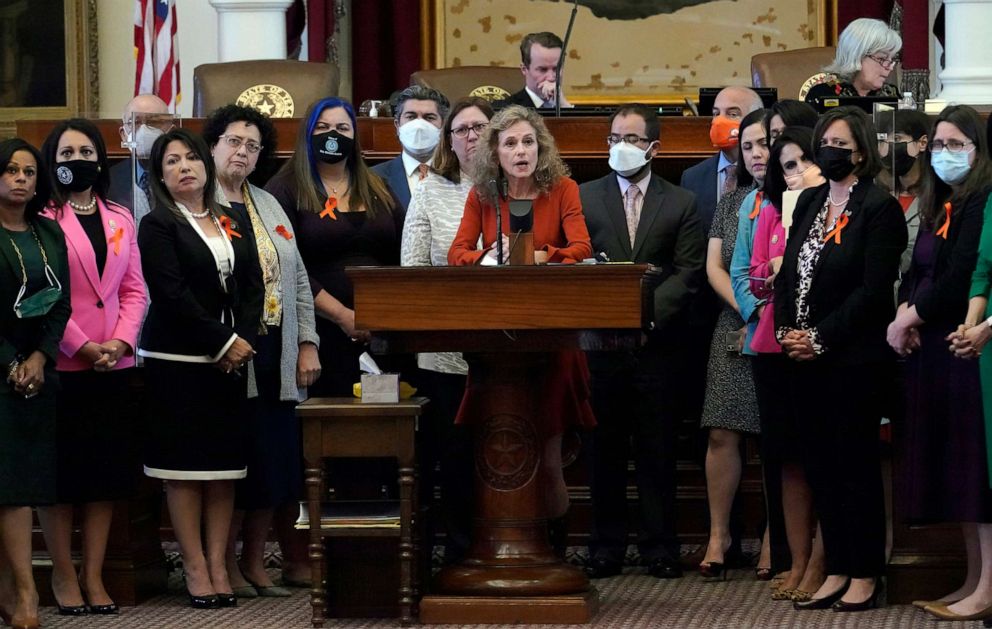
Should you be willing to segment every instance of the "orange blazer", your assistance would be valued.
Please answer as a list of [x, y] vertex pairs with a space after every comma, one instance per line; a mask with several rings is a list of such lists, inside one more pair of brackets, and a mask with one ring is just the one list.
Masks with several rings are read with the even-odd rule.
[[[549, 262], [574, 263], [592, 256], [591, 242], [582, 210], [578, 185], [571, 178], [561, 177], [546, 194], [541, 195], [533, 202], [533, 223], [534, 247], [548, 252]], [[496, 220], [492, 205], [481, 202], [477, 185], [469, 193], [459, 228], [448, 253], [448, 265], [465, 265], [478, 264], [488, 251], [495, 246]], [[508, 201], [500, 200], [503, 233], [509, 235], [510, 221]], [[477, 248], [481, 234], [484, 248]]]

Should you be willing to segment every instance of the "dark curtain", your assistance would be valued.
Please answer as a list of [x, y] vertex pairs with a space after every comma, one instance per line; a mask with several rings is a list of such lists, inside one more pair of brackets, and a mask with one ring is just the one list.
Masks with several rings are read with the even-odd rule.
[[309, 61], [327, 62], [327, 41], [334, 33], [334, 10], [335, 0], [306, 0], [307, 4]]
[[287, 46], [287, 58], [298, 59], [301, 50], [302, 36], [306, 21], [306, 12], [304, 0], [294, 0], [293, 4], [287, 9], [286, 18]]
[[353, 100], [356, 105], [367, 99], [386, 99], [394, 92], [410, 85], [410, 74], [420, 69], [420, 3], [409, 0], [362, 0], [352, 3], [352, 66]]
[[888, 23], [895, 0], [837, 0], [837, 35], [852, 21], [859, 18], [876, 18]]

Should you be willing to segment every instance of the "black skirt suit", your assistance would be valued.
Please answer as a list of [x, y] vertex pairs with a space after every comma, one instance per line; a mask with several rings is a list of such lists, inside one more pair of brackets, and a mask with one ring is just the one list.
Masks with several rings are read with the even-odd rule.
[[232, 229], [242, 237], [229, 237], [235, 258], [231, 275], [222, 283], [214, 254], [192, 220], [159, 206], [141, 221], [138, 239], [151, 304], [141, 336], [139, 354], [144, 357], [148, 392], [146, 397], [149, 434], [144, 459], [145, 475], [165, 479], [208, 481], [241, 478], [247, 475], [242, 430], [247, 392], [247, 367], [227, 374], [215, 365], [239, 335], [254, 347], [260, 324], [264, 291], [262, 276], [248, 217], [227, 207]]
[[[897, 200], [867, 179], [855, 185], [846, 209], [850, 220], [841, 232], [841, 244], [827, 238], [815, 264], [805, 271], [800, 268], [800, 251], [810, 234], [822, 239], [825, 204], [829, 188], [827, 184], [804, 191], [797, 203], [780, 274], [775, 283], [775, 321], [777, 329], [814, 329], [823, 352], [808, 362], [790, 361], [781, 389], [783, 403], [787, 404], [798, 428], [802, 459], [822, 529], [828, 574], [842, 574], [857, 578], [878, 577], [884, 570], [885, 524], [882, 482], [878, 448], [883, 389], [888, 386], [895, 355], [886, 343], [886, 331], [896, 312], [892, 293], [907, 240], [905, 220]], [[805, 296], [809, 311], [804, 325], [798, 325], [799, 311], [797, 304], [804, 273], [813, 277]]]

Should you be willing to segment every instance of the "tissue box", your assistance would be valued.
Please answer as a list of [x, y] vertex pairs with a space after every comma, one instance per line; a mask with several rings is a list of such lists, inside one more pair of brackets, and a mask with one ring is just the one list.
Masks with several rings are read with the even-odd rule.
[[400, 398], [399, 393], [399, 373], [386, 373], [382, 374], [361, 374], [361, 385], [362, 389], [361, 402], [366, 403], [398, 403]]

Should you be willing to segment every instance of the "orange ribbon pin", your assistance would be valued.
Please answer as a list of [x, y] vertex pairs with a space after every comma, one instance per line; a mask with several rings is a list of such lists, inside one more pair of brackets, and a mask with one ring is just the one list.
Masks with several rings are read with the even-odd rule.
[[941, 227], [937, 230], [935, 235], [941, 237], [946, 241], [948, 237], [948, 232], [951, 221], [952, 207], [951, 202], [947, 202], [944, 204], [945, 216], [945, 221]]
[[233, 240], [234, 237], [241, 238], [241, 234], [234, 230], [231, 219], [225, 215], [220, 218], [220, 224], [227, 236], [229, 240]]
[[293, 238], [293, 234], [287, 230], [287, 229], [284, 225], [280, 224], [275, 229], [276, 233], [280, 235], [287, 240], [291, 240]]
[[333, 220], [336, 220], [336, 216], [335, 211], [338, 205], [337, 199], [332, 196], [326, 200], [323, 211], [320, 212], [319, 216], [320, 218], [329, 217]]
[[826, 243], [832, 238], [834, 239], [834, 245], [841, 245], [841, 233], [848, 223], [849, 219], [847, 213], [842, 213], [838, 218], [833, 229], [824, 237], [823, 241]]
[[118, 228], [108, 241], [108, 243], [114, 245], [114, 255], [120, 255], [120, 243], [124, 236], [124, 232], [123, 228]]
[[754, 206], [748, 217], [752, 221], [759, 216], [763, 199], [763, 191], [758, 191], [755, 198]]

